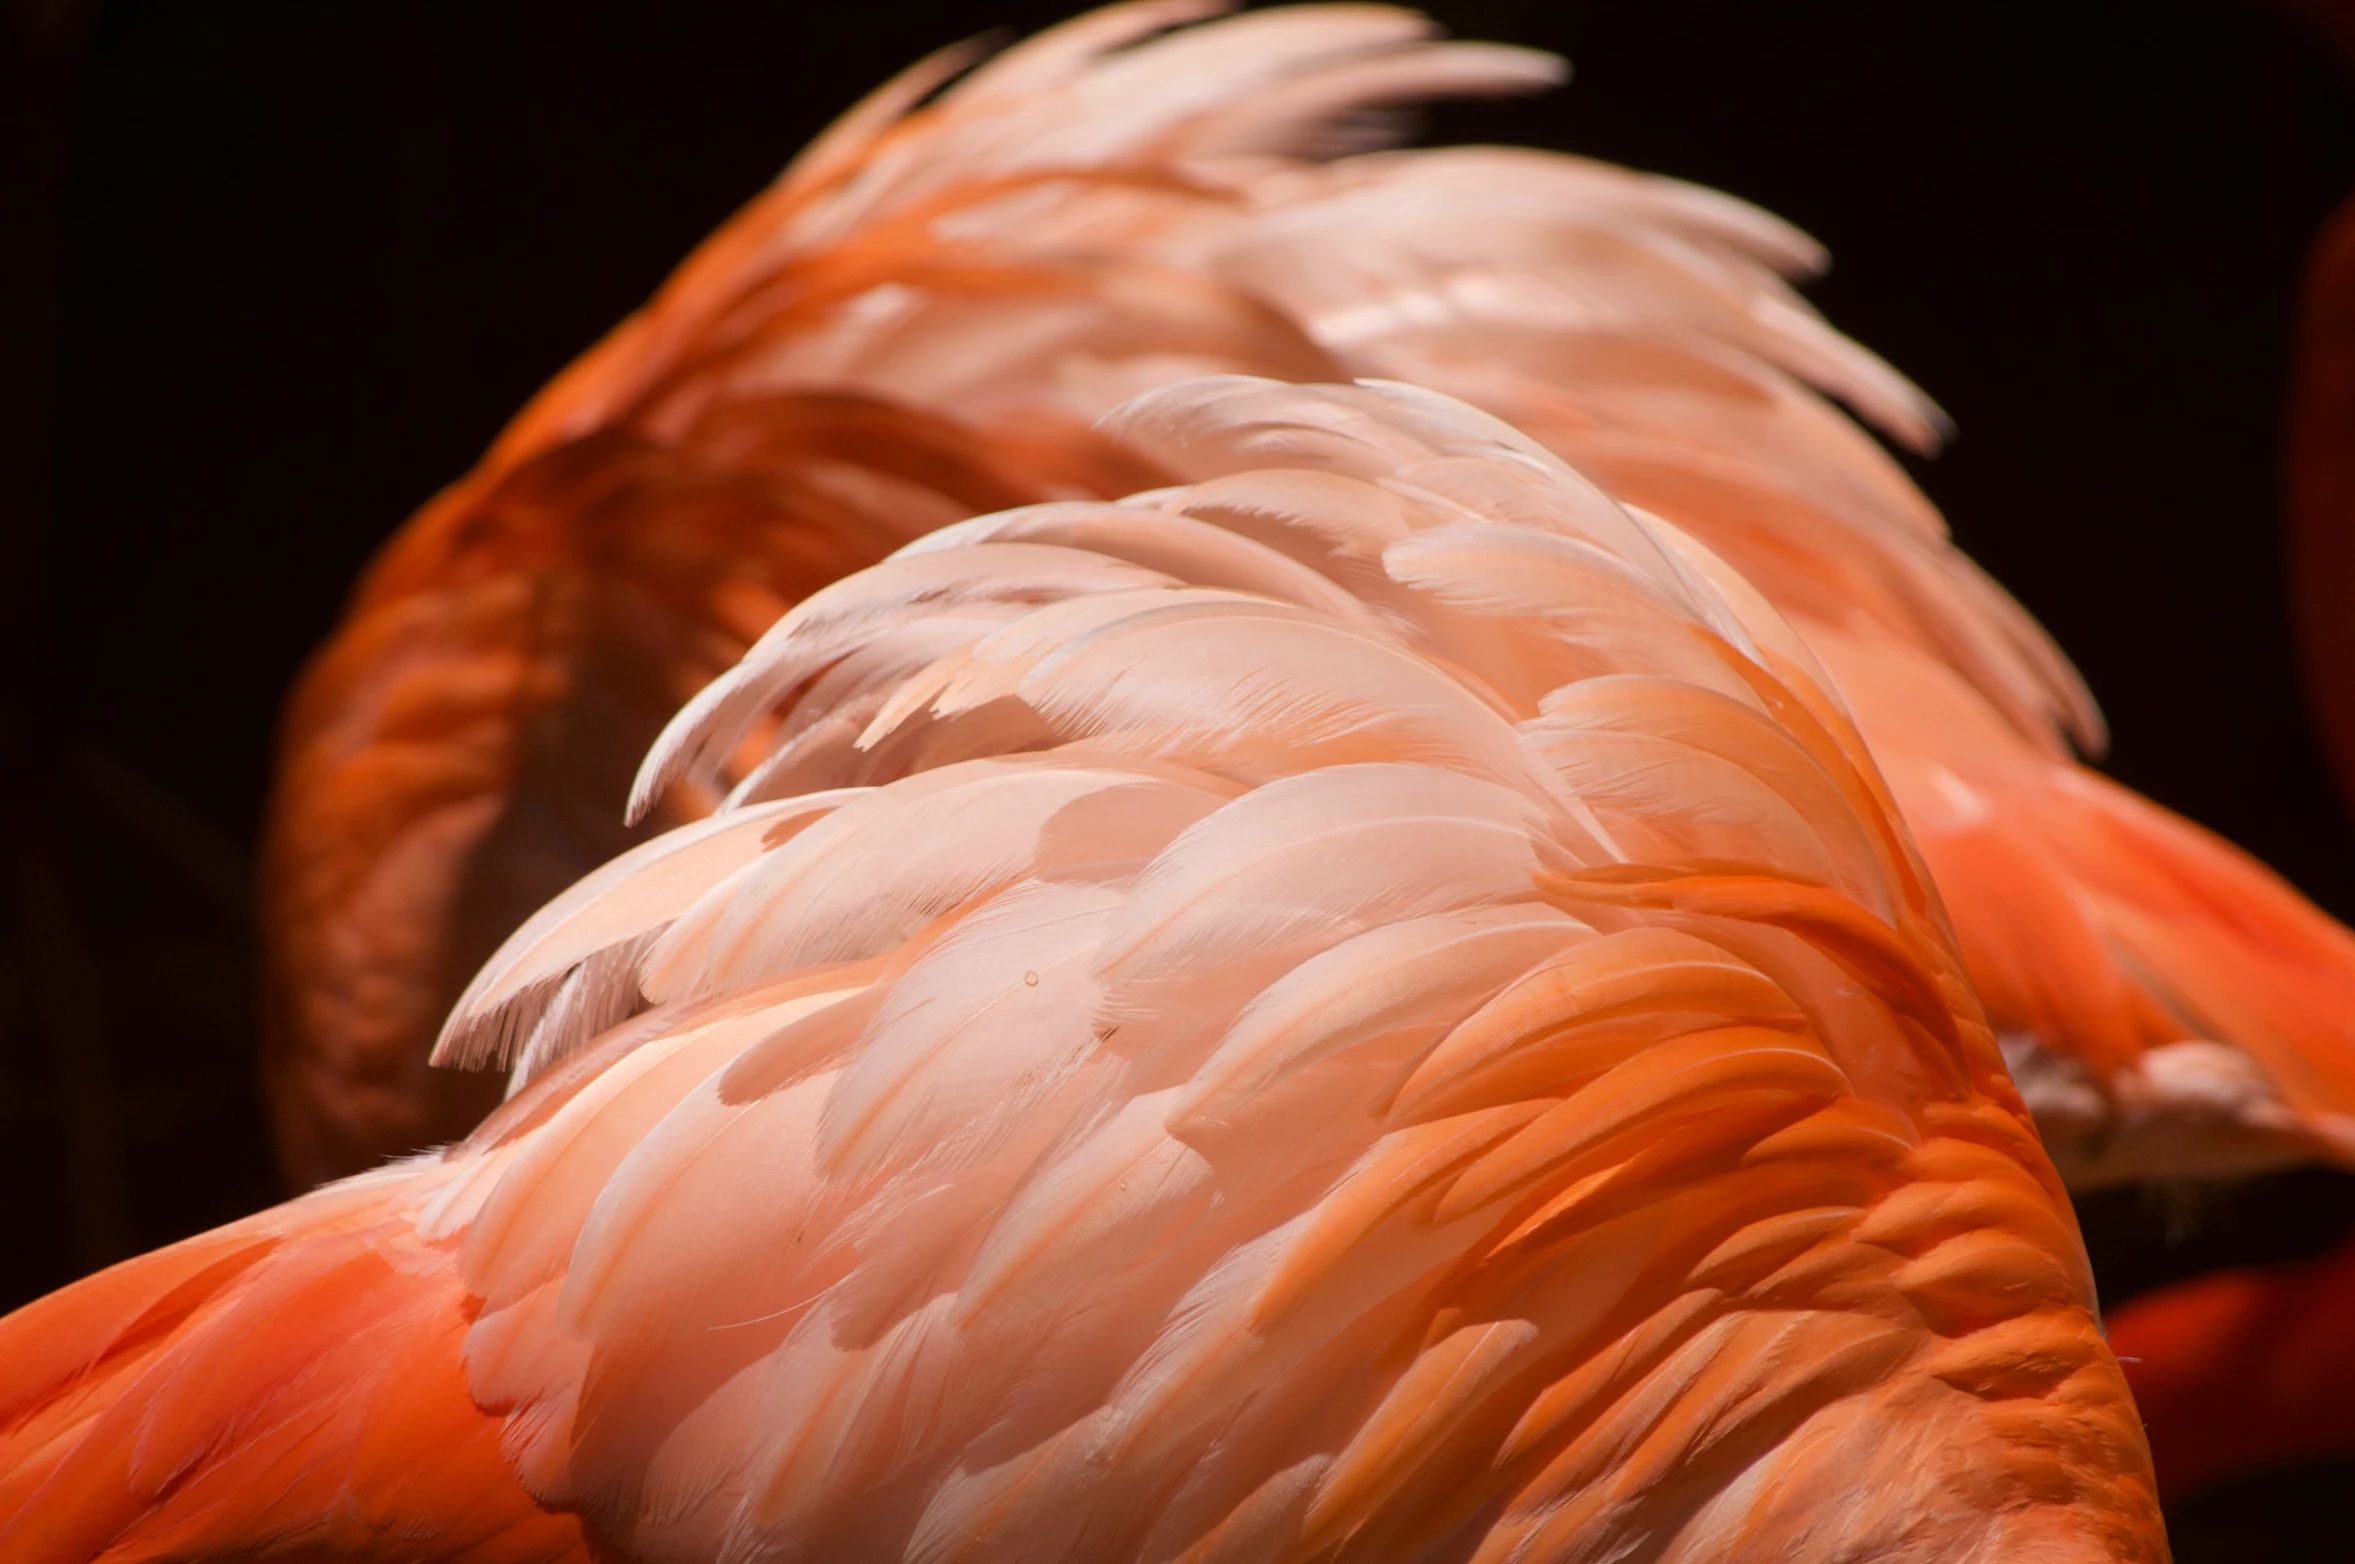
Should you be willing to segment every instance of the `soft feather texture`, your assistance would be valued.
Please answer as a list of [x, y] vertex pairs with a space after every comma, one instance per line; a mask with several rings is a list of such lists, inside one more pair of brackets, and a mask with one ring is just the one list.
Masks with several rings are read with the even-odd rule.
[[[1114, 418], [1188, 486], [1128, 501], [1137, 517], [1248, 521], [1190, 559], [1297, 585], [1288, 556], [1363, 605], [1342, 613], [1190, 582], [1172, 552], [1161, 583], [1043, 601], [943, 640], [905, 565], [962, 602], [1031, 560], [1002, 542], [1020, 515], [908, 555], [838, 591], [865, 606], [831, 655], [908, 669], [898, 729], [822, 727], [823, 680], [774, 690], [784, 721], [870, 769], [849, 792], [778, 804], [640, 851], [517, 936], [452, 1022], [452, 1039], [530, 1037], [537, 1074], [471, 1141], [108, 1274], [0, 1325], [0, 1363], [20, 1365], [0, 1403], [11, 1559], [147, 1559], [329, 1536], [358, 1556], [578, 1556], [562, 1521], [516, 1511], [520, 1491], [627, 1559], [1100, 1560], [2159, 1560], [2166, 1556], [2138, 1419], [2096, 1326], [2082, 1246], [1916, 859], [1844, 710], [1756, 598], [1721, 592], [1690, 541], [1609, 501], [1519, 434], [1427, 392], [1213, 380], [1156, 392]], [[349, 1441], [434, 1437], [481, 1406], [503, 1432], [421, 1452], [399, 1532], [366, 1530], [378, 1478]], [[534, 996], [611, 950], [635, 951], [640, 1013], [607, 1032]], [[358, 1223], [372, 1233], [384, 1313], [296, 1324]], [[1573, 550], [1625, 668], [1576, 589], [1530, 604], [1514, 579], [1535, 539]], [[1321, 633], [1241, 692], [1216, 654], [1274, 627]], [[706, 702], [679, 717], [648, 774], [718, 765], [698, 731], [737, 716]], [[990, 711], [945, 760], [879, 760], [909, 727], [937, 732]], [[785, 618], [745, 668], [846, 621], [817, 600]], [[1007, 646], [983, 706], [946, 712], [990, 640]], [[139, 1428], [169, 1474], [123, 1473], [121, 1429]], [[464, 1324], [464, 1339], [392, 1306], [406, 1288]], [[141, 1399], [155, 1375], [206, 1388], [195, 1399]], [[1146, 626], [1153, 660], [1110, 655]]]

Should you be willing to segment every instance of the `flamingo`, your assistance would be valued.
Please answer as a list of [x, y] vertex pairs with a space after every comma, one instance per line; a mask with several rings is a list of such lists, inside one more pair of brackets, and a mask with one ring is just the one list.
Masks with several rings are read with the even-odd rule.
[[[2091, 700], [2035, 624], [1951, 546], [1927, 501], [1810, 383], [1925, 446], [1941, 423], [1919, 391], [1812, 315], [1783, 280], [1820, 260], [1804, 236], [1728, 198], [1571, 159], [1491, 150], [1359, 153], [1364, 103], [1542, 84], [1557, 67], [1527, 52], [1427, 42], [1419, 19], [1371, 6], [1267, 13], [1151, 37], [1206, 8], [1151, 4], [1098, 13], [976, 68], [939, 56], [856, 109], [396, 539], [293, 703], [268, 858], [275, 1097], [288, 1172], [305, 1182], [468, 1127], [502, 1088], [423, 1069], [443, 1000], [526, 908], [593, 869], [484, 967], [444, 1035], [444, 1060], [510, 1063], [514, 1096], [470, 1139], [93, 1280], [2, 1324], [17, 1540], [68, 1557], [280, 1547], [557, 1558], [592, 1543], [662, 1558], [768, 1546], [987, 1552], [1063, 1535], [1067, 1556], [1456, 1544], [1541, 1558], [1756, 1545], [1762, 1556], [2163, 1556], [2133, 1412], [2095, 1335], [2075, 1230], [2024, 1107], [2079, 1183], [2343, 1154], [2345, 935], [2258, 866], [2072, 762], [2100, 741]], [[1625, 941], [1568, 988], [1538, 957], [1466, 996], [1405, 959], [1422, 926], [1323, 969], [1166, 971], [1202, 1037], [1090, 1041], [1101, 1070], [941, 1043], [892, 1004], [931, 953], [1015, 938], [1103, 987], [1123, 946], [1053, 947], [1054, 911], [940, 868], [972, 908], [768, 860], [871, 794], [895, 849], [1010, 850], [1050, 904], [1077, 848], [956, 799], [985, 780], [1171, 835], [1129, 852], [1130, 892], [1224, 808], [1341, 807], [1288, 781], [1360, 765], [1432, 768], [1419, 706], [1392, 711], [1399, 748], [1317, 733], [1211, 763], [1182, 723], [1067, 796], [1092, 747], [985, 666], [1082, 647], [1128, 590], [1244, 594], [1404, 643], [1539, 757], [1513, 777], [1495, 747], [1439, 764], [1573, 816], [1522, 830], [1547, 912], [1600, 935], [1690, 933], [1790, 996], [1765, 1016], [1641, 1001], [1588, 1024], [1612, 1092], [1564, 1097], [1430, 1177], [1554, 1135], [1601, 1136], [1450, 1261], [1450, 1285], [1586, 1287], [1590, 1259], [1634, 1268], [1598, 1323], [1429, 1288], [1269, 1356], [1259, 1272], [1307, 1223], [1336, 1266], [1406, 1264], [1440, 1209], [1361, 1207], [1436, 1132], [1366, 1110], [1273, 1169], [1229, 1156], [1353, 1073], [1408, 1067], [1361, 1038], [1260, 1072], [1269, 1121], [1173, 1118], [1265, 996], [1404, 964], [1417, 1042], [1542, 1063], [1595, 984], [1718, 957]], [[746, 1261], [768, 1228], [657, 1201], [746, 1165], [680, 1146], [748, 1103], [695, 1095], [757, 1046], [827, 1160], [792, 1166], [833, 1274]], [[945, 1238], [1063, 1222], [1156, 1278], [1106, 1317], [1012, 1311], [1083, 1346], [1015, 1383], [972, 1372], [1024, 1345]], [[1086, 550], [1174, 582], [975, 601], [865, 641], [824, 583], [895, 548], [887, 578], [982, 545]], [[1338, 457], [1293, 425], [1389, 430], [1419, 489], [1444, 448], [1437, 513], [1396, 515], [1397, 463], [1337, 514], [1310, 503]], [[1539, 443], [1432, 398], [1196, 381], [1092, 427], [1121, 398], [1199, 370], [1414, 379], [1511, 418]], [[1565, 574], [1532, 555], [1420, 567], [1401, 539], [1468, 520], [1601, 548]], [[1168, 720], [1251, 683], [1210, 637], [1178, 630]], [[670, 709], [752, 644], [642, 773], [640, 838], [617, 824], [631, 760]], [[1838, 1189], [1775, 1182], [1788, 1149], [1827, 1135], [1880, 1171]], [[797, 916], [894, 942], [841, 962], [763, 943]], [[1477, 907], [1472, 946], [1528, 898], [1515, 893], [1346, 924], [1352, 939]], [[836, 1077], [903, 1125], [846, 1163]], [[897, 1451], [941, 1376], [981, 1386], [916, 1454]], [[618, 1225], [716, 1252], [663, 1252], [607, 1296]], [[1330, 1386], [1331, 1427], [1276, 1427], [1254, 1398]], [[1697, 1301], [1741, 1255], [1762, 1265], [1763, 1315]], [[1892, 807], [1902, 806], [1958, 920], [1981, 1012]], [[1971, 871], [2007, 851], [2030, 871], [2022, 923]], [[1563, 1260], [1595, 1221], [1684, 1234], [1650, 1258], [1611, 1238]], [[837, 1312], [903, 1284], [955, 1320]], [[1789, 755], [1681, 685], [1756, 709], [1807, 761]], [[1270, 1225], [1177, 1242], [1248, 1194]], [[1143, 514], [1179, 516], [1250, 546], [1156, 539]], [[795, 625], [837, 650], [775, 686]], [[1176, 1443], [1089, 1443], [1140, 1408]], [[1263, 491], [1215, 429], [1294, 471]], [[1702, 1093], [1613, 1105], [1662, 1068]], [[1429, 800], [1349, 775], [1408, 823]], [[1683, 1424], [1619, 1400], [1691, 1393]], [[1666, 632], [1639, 599], [1666, 591], [1685, 618]], [[668, 1456], [628, 1435], [694, 1423]], [[1532, 572], [1561, 588], [1545, 605], [1505, 589]], [[1187, 599], [1174, 620], [1231, 618], [1224, 601]], [[1143, 1028], [1152, 984], [1108, 1012]], [[1707, 1363], [1761, 1352], [1754, 1382]], [[1041, 500], [979, 530], [957, 516]], [[1127, 507], [1069, 508], [1151, 483]]]
[[1088, 431], [1118, 399], [1188, 371], [1400, 379], [1453, 393], [1525, 429], [1622, 498], [1677, 522], [1734, 564], [1791, 619], [1841, 684], [1936, 876], [2013, 1067], [2072, 1186], [2235, 1174], [2355, 1153], [2355, 940], [2253, 859], [2075, 762], [2104, 738], [2092, 697], [2040, 628], [1947, 540], [1941, 518], [1892, 461], [1806, 387], [1833, 392], [1915, 447], [1935, 444], [1943, 415], [1899, 374], [1822, 323], [1785, 283], [1823, 261], [1806, 236], [1725, 196], [1564, 156], [1499, 149], [1366, 152], [1365, 105], [1444, 93], [1525, 91], [1557, 79], [1559, 62], [1524, 50], [1431, 41], [1420, 17], [1374, 6], [1278, 10], [1182, 28], [1216, 6], [1161, 0], [1095, 13], [979, 65], [957, 49], [928, 59], [857, 107], [688, 261], [652, 303], [547, 389], [471, 473], [394, 539], [291, 701], [265, 849], [266, 1059], [283, 1166], [298, 1187], [463, 1133], [497, 1100], [495, 1081], [425, 1068], [432, 1031], [471, 971], [531, 908], [658, 826], [700, 816], [718, 795], [682, 789], [634, 836], [619, 823], [625, 775], [661, 720], [797, 598], [931, 527], [998, 504], [1111, 495], [1153, 481]]
[[1125, 403], [1104, 431], [1174, 481], [1119, 502], [1049, 501], [946, 526], [799, 603], [670, 722], [638, 772], [638, 805], [745, 766], [729, 807], [630, 849], [536, 913], [477, 974], [441, 1034], [442, 1057], [508, 1062], [517, 1090], [472, 1136], [113, 1269], [0, 1323], [0, 1551], [23, 1560], [303, 1557], [499, 1559], [2164, 1559], [2165, 1546], [2138, 1417], [2100, 1332], [2071, 1211], [1874, 762], [1806, 643], [1722, 558], [1469, 405], [1389, 382], [1318, 387], [1231, 376], [1183, 380]]

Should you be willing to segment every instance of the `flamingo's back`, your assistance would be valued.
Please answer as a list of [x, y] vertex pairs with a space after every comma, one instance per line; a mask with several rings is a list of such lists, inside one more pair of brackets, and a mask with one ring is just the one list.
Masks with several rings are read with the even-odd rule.
[[595, 1546], [631, 1559], [2161, 1560], [2165, 1555], [2138, 1421], [2105, 1345], [2071, 1217], [1872, 762], [1800, 640], [1719, 560], [1475, 411], [1422, 391], [1191, 381], [1130, 404], [1110, 431], [1181, 482], [1121, 503], [1036, 506], [951, 527], [808, 599], [672, 723], [641, 776], [640, 800], [749, 764], [734, 807], [641, 846], [539, 913], [483, 971], [451, 1020], [449, 1056], [512, 1055], [526, 1084], [473, 1139], [94, 1279], [0, 1325], [0, 1551], [15, 1560], [197, 1558], [278, 1546], [315, 1556], [561, 1559]]

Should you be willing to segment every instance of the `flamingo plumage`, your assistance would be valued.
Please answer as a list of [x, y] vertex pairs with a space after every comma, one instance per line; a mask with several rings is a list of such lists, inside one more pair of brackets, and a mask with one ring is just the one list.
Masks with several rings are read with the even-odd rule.
[[2100, 1335], [2071, 1213], [1869, 756], [1803, 643], [1720, 559], [1472, 408], [1403, 386], [1305, 387], [1230, 377], [1186, 381], [1125, 405], [1108, 429], [1179, 482], [1120, 502], [1035, 505], [945, 528], [801, 603], [673, 721], [640, 774], [643, 799], [760, 747], [777, 790], [639, 846], [542, 910], [487, 965], [449, 1020], [446, 1053], [512, 1056], [520, 1089], [476, 1135], [95, 1278], [4, 1323], [3, 1547], [21, 1559], [173, 1558], [280, 1549], [358, 1557], [733, 1559], [772, 1558], [2163, 1559], [2164, 1545], [2134, 1405]]
[[[2062, 1168], [2083, 1182], [2347, 1155], [2346, 993], [2355, 942], [2253, 862], [2076, 765], [2100, 719], [2064, 657], [1948, 540], [1935, 510], [1820, 390], [1924, 445], [1941, 419], [1903, 378], [1820, 322], [1785, 282], [1821, 261], [1805, 236], [1727, 197], [1568, 158], [1490, 149], [1364, 153], [1366, 105], [1551, 81], [1543, 56], [1428, 40], [1419, 18], [1373, 6], [1270, 12], [1154, 36], [1208, 8], [1158, 3], [1099, 12], [981, 65], [937, 58], [852, 112], [392, 544], [293, 704], [268, 856], [276, 1108], [286, 1169], [305, 1182], [468, 1129], [500, 1087], [424, 1070], [429, 1032], [467, 975], [532, 905], [633, 847], [514, 936], [459, 1003], [444, 1057], [511, 1062], [519, 1091], [474, 1138], [85, 1284], [0, 1326], [47, 1363], [9, 1391], [19, 1498], [125, 1559], [276, 1545], [395, 1555], [428, 1533], [453, 1557], [563, 1557], [593, 1537], [657, 1558], [811, 1537], [943, 1557], [1047, 1535], [1034, 1504], [1086, 1493], [1066, 1557], [1454, 1545], [1561, 1558], [1754, 1544], [1785, 1557], [2163, 1556], [2134, 1418], [2096, 1333], [2074, 1225], [2000, 1062], [2008, 1051]], [[1230, 809], [1453, 819], [1417, 789], [1466, 779], [1566, 810], [1573, 828], [1490, 814], [1481, 830], [1526, 840], [1515, 883], [1374, 917], [1263, 972], [1198, 928], [1150, 984], [1113, 1002], [1123, 908]], [[1070, 1064], [935, 1036], [893, 996], [1029, 940], [1134, 1027], [1176, 1005], [1203, 1036], [1072, 1037]], [[988, 1242], [1049, 1278], [1079, 1240], [982, 1238], [995, 1220], [1135, 1242], [1148, 1301], [1073, 1325], [1076, 1365], [1000, 1384], [970, 1365], [1024, 1344], [981, 1303], [947, 1324], [894, 1302], [953, 1312]], [[1334, 1274], [1398, 1263], [1436, 1226], [1494, 1219], [1439, 1283], [1294, 1358], [1264, 1356], [1259, 1262], [1321, 1232]], [[1284, 983], [1366, 985], [1402, 962], [1413, 1020], [1304, 1060], [1280, 1051], [1207, 1113], [1208, 1071]], [[1465, 1113], [1530, 1115], [1419, 1170], [1405, 1207], [1357, 1205], [1434, 1131], [1364, 1083], [1430, 1047], [1499, 1050]], [[783, 1201], [825, 1213], [838, 1275], [750, 1258], [763, 1208], [716, 1148], [803, 1114]], [[1013, 1437], [971, 1421], [918, 1438], [945, 1362], [1062, 1442], [1014, 1474], [980, 1461]], [[1632, 1265], [1623, 1312], [1580, 1323], [1495, 1311], [1588, 1265]], [[1119, 633], [1168, 650], [1161, 686], [1043, 695]], [[1438, 387], [1529, 432], [1424, 397], [1172, 380], [1208, 369], [1304, 381], [1376, 374]], [[1336, 707], [1259, 711], [1236, 694], [1383, 664], [1406, 662]], [[620, 824], [628, 771], [667, 713], [749, 647], [642, 774], [651, 841]], [[1281, 1105], [1331, 1090], [1347, 1129], [1261, 1167]], [[1541, 1128], [1580, 1148], [1488, 1203], [1437, 1190], [1534, 1154]], [[960, 611], [866, 624], [867, 594], [938, 576]], [[1276, 1386], [1346, 1386], [1316, 1429], [1249, 1406]], [[1423, 937], [1492, 954], [1471, 988], [1405, 960]], [[268, 1344], [295, 1296], [334, 1298], [338, 1328]], [[1135, 1413], [1168, 1439], [1095, 1447], [1079, 1423]], [[1891, 812], [1902, 807], [1958, 920], [1959, 948]], [[1201, 888], [1241, 931], [1271, 887]], [[1281, 894], [1359, 894], [1332, 859]], [[1200, 1417], [1251, 1428], [1212, 1472]], [[282, 1478], [299, 1497], [258, 1518], [238, 1499]], [[1257, 1211], [1199, 1234], [1192, 1199]], [[1678, 1234], [1640, 1255], [1588, 1229]], [[840, 1329], [838, 1288], [886, 1311]], [[1085, 831], [1146, 833], [1094, 861]], [[1859, 1417], [1920, 1436], [1869, 1449]], [[676, 1414], [672, 1456], [632, 1439]], [[1754, 1381], [1704, 1361], [1759, 1352]]]

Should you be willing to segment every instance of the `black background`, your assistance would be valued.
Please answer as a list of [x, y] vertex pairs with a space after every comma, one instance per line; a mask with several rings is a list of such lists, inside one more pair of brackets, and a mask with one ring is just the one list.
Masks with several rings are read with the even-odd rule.
[[[1039, 26], [1064, 8], [1012, 3], [359, 3], [289, 6], [19, 1], [8, 60], [5, 321], [6, 701], [0, 758], [9, 876], [0, 890], [0, 1307], [273, 1198], [253, 1086], [249, 869], [278, 698], [370, 551], [433, 489], [457, 475], [537, 384], [644, 297], [683, 253], [857, 94], [923, 50], [992, 25]], [[2341, 917], [2355, 912], [2355, 842], [2307, 735], [2292, 666], [2276, 528], [2276, 438], [2300, 252], [2325, 213], [2355, 186], [2355, 91], [2316, 36], [2240, 0], [1781, 0], [1579, 0], [1433, 6], [1450, 30], [1564, 51], [1577, 76], [1551, 98], [1439, 112], [1433, 134], [1561, 146], [1718, 185], [1775, 209], [1830, 243], [1838, 264], [1813, 297], [1946, 404], [1962, 437], [1918, 474], [1967, 547], [2039, 614], [2081, 664], [2114, 724], [2113, 773], [2254, 849]], [[2309, 1173], [2193, 1207], [2120, 1196], [2087, 1213], [2110, 1300], [2202, 1263], [2310, 1251], [2355, 1217], [2355, 1181]], [[2355, 1532], [2355, 1468], [2245, 1484], [2176, 1518], [2182, 1560], [2294, 1558]]]

